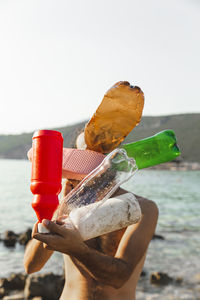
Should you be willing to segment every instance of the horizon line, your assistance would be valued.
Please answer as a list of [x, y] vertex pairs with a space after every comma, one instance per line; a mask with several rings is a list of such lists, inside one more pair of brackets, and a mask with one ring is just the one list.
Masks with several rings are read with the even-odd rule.
[[[147, 118], [150, 117], [154, 118], [165, 117], [173, 116], [188, 115], [196, 115], [200, 114], [200, 112], [191, 112], [187, 113], [178, 113], [162, 115], [144, 115], [140, 118], [142, 119], [143, 117]], [[78, 124], [82, 123], [86, 122], [85, 123], [89, 121], [89, 119], [85, 120], [75, 122], [63, 125], [59, 125], [55, 127], [54, 126], [43, 128], [42, 129], [45, 130], [58, 129], [66, 127], [78, 125]], [[0, 136], [18, 135], [27, 134], [31, 134], [36, 131], [41, 129], [34, 129], [36, 130], [28, 131], [21, 131], [17, 133], [1, 133], [0, 131]]]

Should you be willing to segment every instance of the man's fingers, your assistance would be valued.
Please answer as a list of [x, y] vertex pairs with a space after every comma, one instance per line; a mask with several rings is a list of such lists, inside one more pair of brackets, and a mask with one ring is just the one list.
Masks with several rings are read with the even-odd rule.
[[54, 250], [54, 249], [45, 243], [43, 243], [43, 248], [47, 249], [48, 250]]
[[45, 218], [42, 222], [43, 225], [52, 233], [53, 233], [63, 236], [63, 234], [66, 232], [64, 231], [62, 226], [57, 224], [56, 223], [46, 219]]
[[33, 148], [29, 149], [28, 153], [27, 151], [27, 156], [30, 162], [32, 162], [33, 149], [31, 149]]
[[55, 244], [56, 242], [60, 236], [53, 234], [43, 234], [37, 233], [35, 234], [34, 234], [33, 238], [42, 242], [46, 244], [51, 245]]

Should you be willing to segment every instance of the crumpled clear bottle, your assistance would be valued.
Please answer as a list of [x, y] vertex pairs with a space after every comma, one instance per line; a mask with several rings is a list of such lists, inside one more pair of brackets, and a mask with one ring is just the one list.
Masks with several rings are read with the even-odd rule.
[[137, 170], [137, 166], [134, 159], [128, 157], [124, 149], [114, 149], [110, 154], [106, 156], [102, 163], [82, 180], [67, 196], [62, 199], [61, 203], [58, 208], [58, 217], [70, 215], [69, 214], [72, 210], [79, 207], [88, 205], [95, 202], [108, 199], [117, 189], [120, 185], [129, 179]]
[[126, 193], [118, 197], [110, 198], [110, 197], [120, 185], [132, 177], [137, 170], [136, 164], [133, 158], [128, 158], [125, 149], [115, 149], [104, 159], [102, 163], [83, 180], [61, 201], [58, 210], [57, 220], [67, 227], [76, 227], [79, 231], [83, 239], [86, 240], [123, 228], [138, 222], [141, 216], [141, 212], [139, 204], [135, 197], [132, 193]]

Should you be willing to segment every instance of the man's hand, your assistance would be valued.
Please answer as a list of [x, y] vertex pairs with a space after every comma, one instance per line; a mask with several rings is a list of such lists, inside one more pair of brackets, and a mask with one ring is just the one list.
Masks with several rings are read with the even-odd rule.
[[87, 247], [80, 235], [78, 231], [75, 227], [68, 228], [63, 225], [59, 225], [54, 222], [44, 219], [41, 223], [51, 232], [48, 234], [41, 234], [37, 232], [33, 231], [33, 238], [43, 242], [43, 247], [49, 250], [53, 250], [58, 251], [65, 254], [71, 255], [75, 255], [78, 253], [84, 252], [85, 251]]

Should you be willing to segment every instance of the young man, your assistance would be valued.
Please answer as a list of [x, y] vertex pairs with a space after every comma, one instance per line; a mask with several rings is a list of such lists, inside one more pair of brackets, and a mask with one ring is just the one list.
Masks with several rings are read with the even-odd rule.
[[[40, 270], [44, 265], [53, 253], [53, 251], [58, 251], [64, 254], [66, 280], [62, 295], [60, 299], [79, 300], [124, 300], [135, 299], [135, 292], [137, 283], [144, 264], [146, 252], [155, 230], [158, 216], [158, 209], [155, 203], [142, 197], [136, 196], [141, 208], [142, 216], [139, 222], [124, 229], [113, 232], [84, 242], [76, 229], [67, 228], [59, 224], [47, 220], [43, 220], [43, 224], [49, 229], [50, 234], [39, 234], [37, 231], [37, 224], [35, 224], [33, 231], [33, 238], [28, 244], [25, 252], [24, 263], [25, 269], [27, 273], [32, 273]], [[92, 150], [102, 153], [108, 153], [117, 147], [129, 133], [140, 121], [144, 104], [144, 97], [143, 93], [139, 87], [131, 85], [126, 81], [120, 81], [110, 88], [105, 95], [100, 105], [77, 140], [77, 148]], [[64, 195], [69, 192], [70, 188], [69, 180], [67, 182]], [[126, 191], [119, 189], [113, 196], [124, 194]]]
[[[113, 232], [84, 242], [76, 229], [68, 229], [63, 226], [47, 220], [43, 220], [43, 224], [49, 229], [50, 234], [46, 235], [37, 233], [37, 223], [33, 229], [33, 238], [27, 246], [24, 259], [24, 266], [27, 273], [31, 273], [39, 271], [51, 256], [55, 250], [64, 254], [65, 270], [66, 279], [64, 288], [60, 299], [79, 300], [130, 300], [136, 299], [135, 292], [137, 283], [144, 264], [146, 252], [149, 244], [155, 231], [158, 217], [158, 209], [156, 205], [153, 201], [137, 196], [136, 196], [141, 208], [142, 216], [139, 222], [124, 229]], [[119, 189], [113, 196], [124, 194], [125, 190]]]

